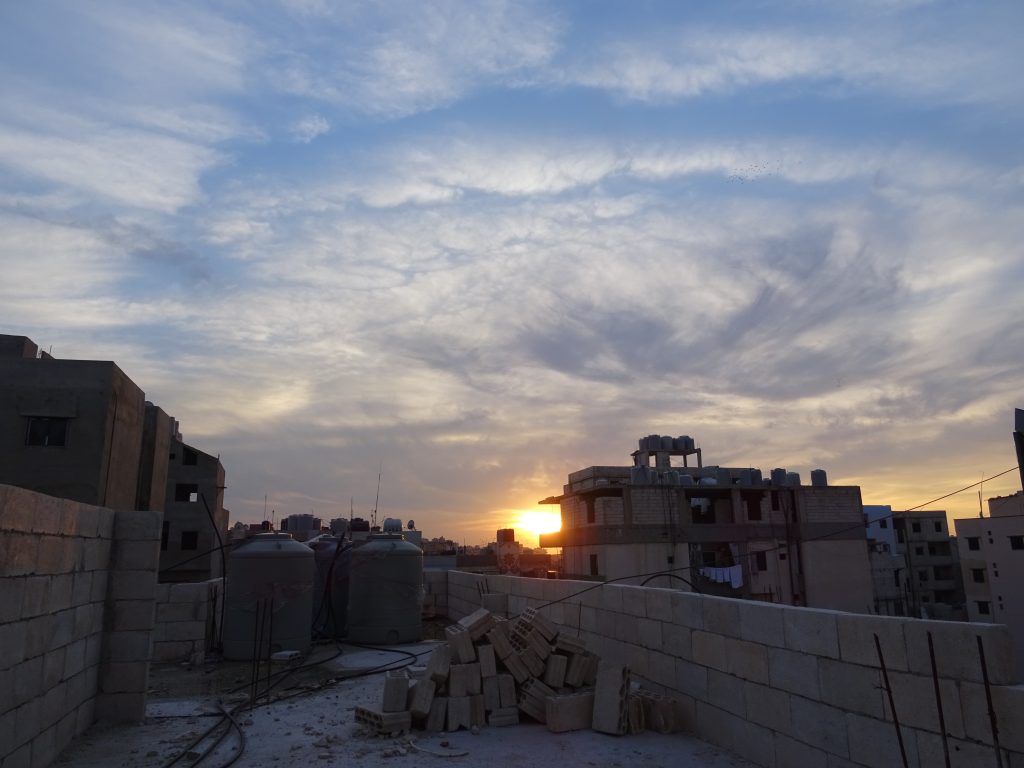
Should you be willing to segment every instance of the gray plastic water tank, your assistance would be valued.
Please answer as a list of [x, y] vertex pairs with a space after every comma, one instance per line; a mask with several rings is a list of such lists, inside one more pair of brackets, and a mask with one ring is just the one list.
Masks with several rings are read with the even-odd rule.
[[783, 468], [773, 468], [770, 474], [772, 485], [784, 486], [786, 483], [787, 471]]
[[230, 553], [227, 564], [228, 575], [226, 588], [223, 636], [224, 658], [241, 660], [253, 658], [256, 641], [258, 607], [264, 616], [261, 656], [283, 650], [307, 651], [311, 644], [311, 625], [314, 573], [314, 553], [309, 547], [292, 539], [288, 533], [266, 533], [253, 536], [249, 541]]
[[392, 644], [420, 641], [422, 634], [421, 616], [423, 596], [423, 554], [419, 547], [404, 540], [400, 534], [379, 534], [371, 536], [366, 543], [352, 550], [349, 590], [347, 639], [352, 642], [371, 644]]
[[312, 606], [312, 625], [315, 632], [330, 637], [340, 637], [344, 635], [346, 625], [351, 557], [351, 543], [336, 537], [321, 537], [317, 542], [311, 545], [314, 551], [315, 561], [315, 577]]
[[811, 485], [814, 487], [827, 487], [828, 484], [827, 479], [827, 472], [823, 469], [815, 469], [811, 471]]

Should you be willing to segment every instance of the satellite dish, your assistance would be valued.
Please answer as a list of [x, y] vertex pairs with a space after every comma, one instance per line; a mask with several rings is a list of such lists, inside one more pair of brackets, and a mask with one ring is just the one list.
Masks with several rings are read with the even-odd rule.
[[410, 519], [407, 523], [407, 529], [409, 530], [413, 530], [415, 529], [415, 525], [414, 520]]

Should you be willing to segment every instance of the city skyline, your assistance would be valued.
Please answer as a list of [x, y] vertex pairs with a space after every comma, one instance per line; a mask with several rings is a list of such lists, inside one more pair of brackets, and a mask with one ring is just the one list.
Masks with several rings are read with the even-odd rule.
[[[830, 484], [861, 485], [864, 503], [905, 509], [1012, 467], [1013, 408], [1024, 406], [1024, 333], [1015, 308], [1024, 275], [1024, 99], [1014, 79], [1024, 60], [1016, 35], [1024, 16], [1020, 4], [866, 0], [825, 10], [804, 2], [714, 5], [656, 2], [633, 7], [576, 3], [397, 3], [375, 6], [284, 0], [277, 4], [12, 3], [0, 9], [0, 170], [0, 331], [28, 336], [59, 358], [112, 360], [180, 424], [185, 441], [223, 460], [232, 521], [261, 521], [265, 499], [278, 515], [363, 516], [412, 518], [424, 532], [480, 543], [561, 491], [568, 473], [592, 465], [626, 465], [639, 437], [655, 432], [693, 436], [710, 464], [828, 471]], [[955, 518], [978, 514], [974, 490], [936, 504]], [[1010, 473], [984, 486], [984, 498], [1018, 491], [1019, 475]]]

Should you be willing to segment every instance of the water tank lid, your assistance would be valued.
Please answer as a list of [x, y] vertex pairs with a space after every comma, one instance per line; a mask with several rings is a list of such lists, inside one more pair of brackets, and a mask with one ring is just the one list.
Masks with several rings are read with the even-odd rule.
[[281, 556], [312, 557], [313, 553], [312, 549], [303, 543], [294, 540], [290, 534], [281, 532], [257, 534], [250, 538], [247, 542], [230, 553], [230, 558], [265, 557], [269, 554], [280, 557]]

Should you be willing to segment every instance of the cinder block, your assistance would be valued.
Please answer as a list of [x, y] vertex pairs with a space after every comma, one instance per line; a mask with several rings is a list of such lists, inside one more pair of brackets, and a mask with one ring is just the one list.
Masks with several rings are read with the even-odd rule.
[[817, 700], [820, 695], [818, 669], [818, 658], [812, 655], [770, 647], [768, 651], [769, 665], [769, 680], [772, 687], [812, 699]]
[[435, 698], [436, 690], [436, 684], [433, 679], [427, 677], [423, 677], [416, 682], [412, 690], [412, 700], [409, 708], [413, 717], [420, 718], [429, 717]]
[[[890, 671], [888, 675], [896, 710], [901, 726], [923, 729], [939, 733], [938, 705], [936, 701], [933, 678], [898, 672]], [[955, 681], [940, 678], [940, 695], [947, 734], [961, 738], [965, 735], [959, 688]], [[886, 695], [883, 689], [882, 694], [882, 702], [886, 720], [892, 721], [892, 712]]]
[[468, 695], [473, 696], [481, 694], [481, 682], [480, 667], [479, 663], [472, 663], [464, 665], [467, 671], [466, 687]]
[[793, 607], [785, 607], [784, 612], [784, 630], [787, 648], [799, 652], [837, 659], [839, 655], [837, 612], [807, 608]]
[[435, 697], [431, 704], [426, 723], [425, 730], [429, 732], [439, 732], [444, 730], [447, 713], [447, 705], [448, 699], [444, 697]]
[[[65, 679], [64, 670], [67, 646], [50, 651], [43, 656], [43, 678], [42, 685], [44, 690], [50, 689], [57, 685], [61, 680]], [[6, 686], [2, 690], [9, 690]], [[0, 705], [0, 711], [4, 706]], [[84, 647], [83, 649], [83, 660], [84, 658]]]
[[[799, 696], [795, 696], [790, 699], [792, 722], [796, 724], [796, 734], [803, 741], [815, 747], [838, 757], [846, 758], [850, 757], [850, 751], [846, 721], [847, 712]], [[878, 732], [887, 730], [876, 721], [875, 726]], [[892, 754], [898, 755], [897, 751]]]
[[[1006, 686], [991, 686], [992, 705], [996, 715], [1001, 747], [1024, 753], [1024, 686], [1020, 685]], [[992, 743], [991, 731], [984, 685], [965, 682], [959, 685], [964, 726], [967, 738]]]
[[461, 664], [465, 664], [473, 662], [476, 658], [475, 651], [470, 634], [465, 628], [459, 625], [448, 626], [445, 631], [451, 653], [451, 659], [453, 663], [457, 662]]
[[50, 612], [62, 611], [70, 608], [72, 604], [73, 580], [73, 574], [58, 574], [50, 577], [50, 581], [48, 595], [48, 603], [47, 607]]
[[676, 657], [688, 660], [692, 658], [692, 629], [671, 623], [662, 623], [663, 648], [664, 652]]
[[18, 704], [28, 703], [40, 696], [44, 692], [43, 681], [44, 656], [39, 656], [22, 662], [13, 668], [12, 678], [13, 686], [12, 692], [14, 701]]
[[356, 722], [369, 728], [378, 734], [396, 735], [408, 732], [411, 728], [411, 716], [408, 711], [386, 713], [357, 705], [354, 709], [354, 718]]
[[468, 691], [470, 672], [469, 665], [461, 664], [453, 664], [450, 669], [448, 680], [448, 693], [451, 698], [460, 698], [468, 695]]
[[482, 694], [469, 696], [470, 702], [470, 725], [480, 727], [486, 725], [486, 715], [484, 698]]
[[146, 694], [142, 693], [104, 693], [97, 697], [95, 703], [95, 718], [98, 722], [123, 723], [141, 723], [145, 716], [145, 710]]
[[754, 601], [742, 601], [739, 607], [740, 629], [740, 637], [744, 640], [777, 647], [785, 647], [784, 625], [783, 620], [785, 608], [782, 606]]
[[594, 692], [581, 692], [567, 695], [547, 697], [545, 701], [546, 724], [549, 730], [557, 733], [578, 730], [589, 729], [593, 721], [594, 701]]
[[493, 727], [503, 727], [517, 725], [519, 724], [519, 712], [518, 707], [513, 706], [499, 709], [493, 712], [488, 719], [488, 724]]
[[38, 550], [38, 537], [31, 534], [9, 532], [0, 537], [0, 544], [3, 548], [0, 560], [0, 578], [14, 576], [21, 576], [36, 573], [36, 566]]
[[663, 641], [661, 629], [662, 625], [660, 621], [644, 618], [640, 618], [637, 623], [640, 644], [649, 649], [657, 650], [661, 650], [663, 646]]
[[740, 637], [740, 626], [739, 609], [742, 601], [732, 599], [709, 596], [704, 596], [703, 603], [703, 628], [708, 632], [734, 637]]
[[157, 578], [156, 573], [150, 570], [118, 570], [113, 572], [109, 585], [111, 598], [115, 600], [129, 599], [138, 600], [155, 600]]
[[483, 678], [482, 683], [482, 692], [485, 708], [489, 713], [501, 708], [500, 695], [500, 690], [497, 676], [491, 677]]
[[113, 611], [113, 620], [112, 629], [121, 630], [133, 630], [152, 629], [155, 615], [155, 602], [151, 600], [123, 600], [115, 603]]
[[450, 660], [451, 658], [450, 647], [446, 644], [436, 646], [428, 659], [426, 675], [436, 683], [444, 683], [448, 678], [450, 670]]
[[702, 665], [692, 663], [682, 659], [677, 659], [675, 663], [675, 689], [689, 696], [703, 700], [707, 700], [708, 678], [709, 669]]
[[729, 638], [725, 638], [726, 660], [726, 671], [733, 675], [748, 680], [760, 683], [767, 684], [769, 679], [767, 647], [762, 644]]
[[781, 733], [775, 732], [774, 737], [776, 768], [829, 768], [828, 753], [791, 738]]
[[487, 633], [494, 626], [494, 620], [490, 611], [485, 608], [480, 608], [459, 620], [458, 624], [464, 628], [469, 634], [471, 639], [475, 641]]
[[384, 681], [382, 705], [381, 710], [386, 713], [406, 711], [409, 687], [409, 679], [404, 670], [390, 670], [386, 672]]
[[508, 615], [508, 593], [496, 592], [498, 593], [486, 593], [481, 596], [481, 603], [482, 607], [491, 613], [505, 617]]
[[518, 654], [519, 658], [532, 677], [538, 678], [543, 676], [545, 668], [544, 663], [538, 655], [532, 648], [527, 648]]
[[773, 730], [785, 733], [792, 733], [792, 723], [790, 715], [790, 694], [786, 692], [747, 681], [744, 685], [745, 715], [748, 720]]
[[696, 629], [692, 635], [693, 661], [698, 664], [721, 671], [727, 671], [725, 638], [723, 636], [702, 631]]
[[[879, 728], [877, 720], [848, 712], [846, 719], [848, 730], [849, 760], [859, 764], [873, 766], [896, 766], [901, 765], [898, 742], [893, 727]], [[908, 729], [902, 733], [909, 756], [913, 762], [913, 753], [917, 750], [912, 731]]]
[[554, 694], [552, 690], [535, 678], [531, 678], [520, 685], [518, 704], [520, 710], [534, 719], [542, 723], [546, 721], [546, 698]]
[[493, 646], [486, 644], [477, 645], [477, 655], [479, 660], [480, 674], [483, 678], [493, 677], [497, 674], [496, 659]]
[[143, 511], [139, 510], [119, 511], [115, 513], [113, 534], [115, 539], [121, 540], [144, 541], [160, 541], [163, 513], [158, 511]]
[[118, 662], [105, 665], [103, 672], [101, 683], [103, 693], [126, 693], [145, 692], [147, 688], [148, 676], [148, 662]]
[[461, 697], [449, 697], [447, 700], [447, 731], [454, 731], [460, 728], [471, 728], [472, 708], [470, 697], [466, 696]]
[[[83, 638], [72, 643], [64, 647], [65, 651], [65, 662], [62, 674], [61, 679], [66, 680], [81, 672], [86, 666], [87, 639]], [[149, 657], [145, 657], [141, 660], [145, 661]]]
[[529, 670], [523, 662], [518, 653], [514, 653], [502, 661], [503, 665], [515, 679], [516, 683], [521, 683], [531, 676]]
[[843, 661], [875, 667], [879, 667], [879, 660], [874, 638], [877, 633], [887, 669], [891, 671], [905, 671], [909, 669], [907, 656], [906, 641], [903, 629], [908, 620], [902, 618], [842, 613], [836, 617], [839, 639], [840, 657]]
[[509, 708], [513, 708], [517, 706], [516, 688], [514, 676], [508, 674], [500, 674], [497, 676], [499, 691], [500, 706], [505, 709]]
[[21, 618], [26, 619], [49, 613], [48, 600], [48, 595], [50, 578], [46, 576], [32, 576], [22, 579], [11, 579], [6, 582], [23, 584], [24, 591], [21, 606]]
[[602, 664], [597, 673], [593, 713], [593, 729], [600, 732], [623, 736], [627, 730], [626, 703], [629, 687], [629, 671], [626, 667]]
[[544, 683], [550, 687], [555, 689], [563, 687], [565, 683], [565, 675], [568, 663], [568, 657], [558, 654], [552, 654], [547, 658], [544, 676]]
[[927, 639], [928, 632], [932, 634], [937, 668], [940, 676], [980, 683], [983, 679], [977, 644], [977, 637], [982, 637], [989, 680], [991, 685], [1008, 685], [1016, 682], [1013, 647], [1008, 628], [1002, 625], [931, 621], [906, 621], [904, 625], [909, 671], [930, 677], [931, 671]]
[[741, 717], [745, 715], [744, 681], [730, 675], [713, 670], [709, 670], [708, 677], [708, 700], [712, 705]]

